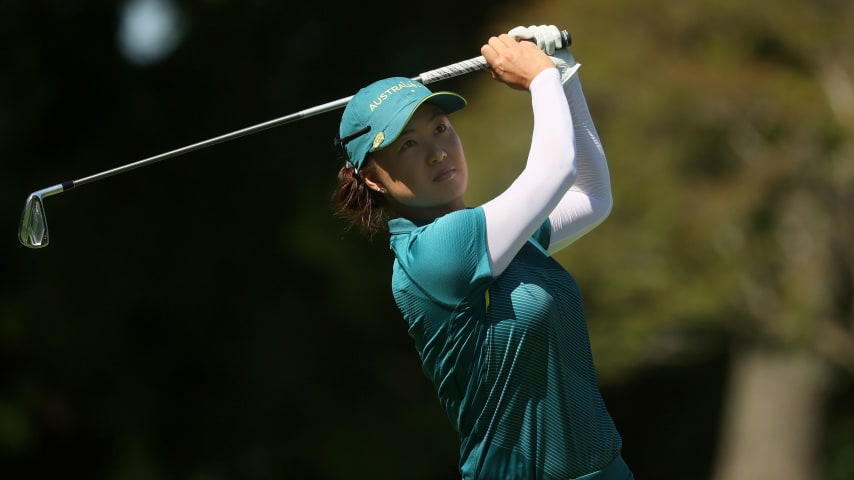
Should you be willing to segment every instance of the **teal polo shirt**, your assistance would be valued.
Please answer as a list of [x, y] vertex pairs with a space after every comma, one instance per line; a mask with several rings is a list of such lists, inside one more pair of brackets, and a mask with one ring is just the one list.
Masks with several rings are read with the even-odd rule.
[[395, 254], [391, 289], [422, 363], [423, 371], [435, 387], [441, 404], [460, 437], [460, 470], [463, 479], [530, 480], [568, 480], [576, 478], [607, 480], [623, 480], [633, 478], [620, 457], [622, 440], [601, 397], [594, 369], [581, 292], [573, 277], [545, 251], [550, 239], [550, 222], [544, 222], [501, 275], [493, 280], [486, 251], [486, 224], [482, 207], [453, 212], [422, 226], [401, 218], [389, 221], [391, 251]]

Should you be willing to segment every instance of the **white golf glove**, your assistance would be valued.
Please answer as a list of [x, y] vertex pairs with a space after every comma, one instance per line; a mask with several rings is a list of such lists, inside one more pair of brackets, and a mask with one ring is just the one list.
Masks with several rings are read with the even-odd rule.
[[562, 38], [560, 30], [554, 25], [533, 25], [526, 27], [518, 26], [510, 30], [508, 34], [518, 39], [534, 41], [538, 47], [548, 55], [552, 55], [557, 50], [561, 48]]
[[518, 39], [534, 41], [540, 49], [544, 51], [551, 59], [560, 72], [562, 83], [566, 83], [578, 69], [581, 65], [574, 58], [568, 48], [562, 48], [561, 45], [563, 40], [559, 29], [553, 25], [533, 25], [528, 27], [518, 26], [510, 30], [507, 34]]
[[580, 68], [581, 64], [575, 60], [568, 48], [563, 48], [558, 50], [552, 55], [548, 55], [557, 68], [560, 73], [562, 83], [565, 84], [576, 72]]

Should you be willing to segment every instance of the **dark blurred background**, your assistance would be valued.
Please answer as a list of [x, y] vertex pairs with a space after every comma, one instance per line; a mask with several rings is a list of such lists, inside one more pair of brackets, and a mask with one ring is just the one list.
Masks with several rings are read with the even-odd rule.
[[[393, 75], [408, 76], [475, 56], [487, 37], [519, 25], [554, 24], [571, 30], [587, 98], [611, 164], [616, 208], [607, 222], [559, 256], [585, 290], [594, 352], [606, 401], [624, 437], [624, 455], [640, 480], [854, 479], [854, 215], [854, 6], [851, 2], [774, 0], [760, 8], [742, 2], [606, 1], [582, 5], [563, 2], [423, 4], [390, 4], [145, 0], [83, 2], [6, 0], [0, 7], [0, 216], [6, 232], [0, 238], [0, 474], [5, 479], [54, 478], [124, 479], [457, 479], [458, 440], [425, 377], [389, 292], [391, 257], [385, 238], [368, 241], [331, 216], [330, 197], [339, 165], [332, 147], [340, 112], [326, 113], [82, 187], [45, 200], [52, 244], [41, 250], [27, 250], [14, 238], [28, 193], [348, 96], [372, 80]], [[477, 72], [432, 87], [459, 91], [470, 106], [455, 116], [472, 167], [471, 205], [499, 192], [522, 166], [530, 137], [528, 99]]]

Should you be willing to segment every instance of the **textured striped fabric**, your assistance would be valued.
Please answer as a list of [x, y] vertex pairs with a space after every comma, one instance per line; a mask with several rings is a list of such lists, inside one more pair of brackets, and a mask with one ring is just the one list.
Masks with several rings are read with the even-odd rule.
[[396, 254], [391, 288], [420, 355], [425, 375], [435, 384], [439, 399], [461, 439], [461, 474], [464, 479], [521, 479], [568, 480], [601, 470], [619, 456], [622, 441], [601, 398], [592, 360], [580, 289], [568, 272], [545, 252], [549, 233], [547, 224], [527, 243], [501, 277], [492, 280], [486, 256], [483, 210], [477, 208], [451, 213], [430, 224], [418, 226], [400, 218], [390, 222], [392, 251]]

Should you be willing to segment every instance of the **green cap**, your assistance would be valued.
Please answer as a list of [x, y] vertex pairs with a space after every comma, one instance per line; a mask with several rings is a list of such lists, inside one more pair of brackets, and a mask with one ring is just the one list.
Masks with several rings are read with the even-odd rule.
[[384, 148], [396, 140], [418, 107], [427, 102], [436, 104], [449, 114], [464, 107], [467, 103], [462, 96], [451, 92], [432, 92], [420, 82], [404, 77], [391, 77], [373, 83], [361, 89], [348, 103], [343, 113], [339, 129], [339, 138], [347, 153], [350, 162], [358, 171], [364, 164], [367, 154]]

